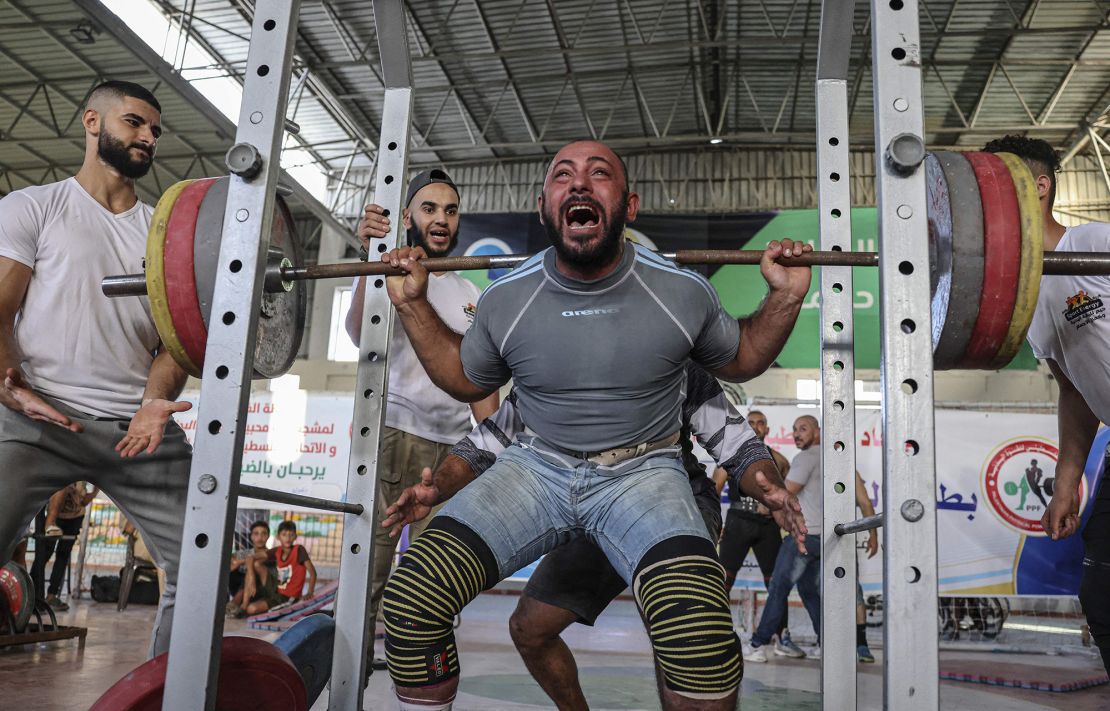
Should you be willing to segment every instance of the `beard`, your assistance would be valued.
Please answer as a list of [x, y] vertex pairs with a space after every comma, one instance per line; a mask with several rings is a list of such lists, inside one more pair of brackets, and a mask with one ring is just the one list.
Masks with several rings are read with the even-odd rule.
[[456, 248], [458, 241], [458, 234], [457, 230], [451, 237], [451, 240], [447, 247], [441, 250], [430, 245], [423, 231], [414, 223], [408, 230], [408, 241], [410, 246], [417, 247], [422, 247], [429, 257], [442, 257], [447, 256]]
[[[149, 171], [153, 164], [153, 153], [143, 145], [136, 143], [128, 145], [121, 140], [110, 134], [106, 130], [102, 130], [98, 138], [97, 152], [100, 159], [125, 177], [133, 180], [144, 177]], [[143, 151], [147, 158], [137, 160], [131, 157], [130, 151], [133, 147]]]
[[[560, 207], [559, 215], [552, 214], [545, 199], [543, 212], [545, 233], [561, 261], [579, 267], [589, 267], [607, 264], [613, 261], [620, 252], [624, 236], [624, 219], [609, 221], [608, 213], [598, 201], [569, 198]], [[599, 221], [604, 222], [606, 226], [602, 239], [592, 246], [585, 246], [573, 241], [569, 244], [564, 239], [557, 222], [564, 215], [571, 204], [577, 202], [587, 202], [597, 211]], [[627, 212], [628, 194], [624, 192], [611, 214], [623, 216]]]

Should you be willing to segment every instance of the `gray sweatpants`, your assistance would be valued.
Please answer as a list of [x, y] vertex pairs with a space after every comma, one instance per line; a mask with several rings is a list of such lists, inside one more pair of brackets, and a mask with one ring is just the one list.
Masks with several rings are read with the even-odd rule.
[[165, 586], [155, 621], [150, 650], [151, 657], [168, 650], [172, 620], [191, 457], [191, 449], [181, 428], [173, 421], [167, 426], [164, 440], [153, 455], [142, 454], [125, 460], [113, 449], [126, 432], [129, 421], [93, 417], [51, 399], [50, 403], [85, 427], [79, 435], [52, 424], [37, 422], [0, 405], [0, 564], [9, 560], [19, 538], [52, 494], [74, 481], [85, 480], [101, 488], [139, 530], [157, 565], [165, 571]]

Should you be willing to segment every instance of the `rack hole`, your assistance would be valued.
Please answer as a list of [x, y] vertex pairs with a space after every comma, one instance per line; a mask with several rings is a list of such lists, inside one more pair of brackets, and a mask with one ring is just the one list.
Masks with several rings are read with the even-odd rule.
[[834, 172], [829, 175], [831, 181], [836, 182], [840, 181], [840, 176], [838, 172]]
[[229, 265], [229, 270], [233, 273], [237, 273], [241, 270], [242, 266], [242, 262], [237, 259], [231, 261]]
[[844, 443], [841, 441], [836, 441], [833, 446], [835, 452], [842, 452], [844, 449]]
[[839, 139], [835, 137], [832, 137], [828, 139], [828, 143], [832, 146], [837, 146], [839, 143]]
[[903, 0], [890, 0], [889, 6], [892, 10], [897, 11], [903, 9], [904, 5]]
[[276, 22], [271, 19], [265, 21], [263, 26], [265, 31], [272, 31], [276, 26]]
[[908, 440], [904, 443], [905, 451], [908, 456], [915, 456], [919, 453], [920, 449], [919, 445], [916, 441], [911, 439], [912, 440]]
[[384, 179], [385, 184], [390, 184], [393, 182], [394, 178], [392, 175], [386, 175]]
[[832, 324], [833, 331], [838, 333], [843, 331], [844, 325], [841, 321], [837, 321]]
[[832, 291], [835, 293], [842, 293], [843, 289], [843, 285], [840, 283], [834, 283], [832, 286]]
[[911, 275], [914, 271], [914, 266], [912, 262], [906, 261], [901, 261], [898, 268], [901, 274], [906, 275]]
[[846, 574], [845, 568], [837, 566], [834, 570], [834, 575], [838, 578], [844, 578]]
[[384, 280], [380, 279], [376, 279], [374, 283], [375, 288], [381, 288], [384, 284]]
[[229, 367], [221, 365], [217, 367], [216, 371], [216, 375], [218, 379], [224, 379], [228, 376], [229, 372]]
[[222, 423], [217, 420], [211, 420], [208, 425], [208, 430], [212, 435], [216, 435], [221, 431], [222, 427]]
[[911, 319], [904, 319], [901, 323], [901, 327], [902, 331], [906, 334], [912, 334], [916, 329], [916, 323]]
[[908, 566], [905, 570], [906, 581], [910, 583], [916, 583], [920, 581], [921, 577], [921, 573], [919, 568], [915, 566]]
[[891, 52], [891, 56], [896, 60], [900, 61], [906, 58], [906, 51], [900, 47], [895, 47]]
[[917, 392], [918, 386], [917, 382], [913, 379], [907, 379], [902, 382], [901, 387], [904, 393], [909, 394], [913, 394]]
[[195, 543], [198, 548], [205, 548], [207, 545], [209, 540], [207, 534], [202, 533], [195, 536]]
[[831, 216], [835, 218], [840, 218], [842, 214], [841, 210], [837, 209], [832, 209], [830, 212]]
[[381, 317], [378, 315], [373, 315], [370, 320], [373, 325], [378, 325], [381, 321]]
[[263, 77], [268, 75], [269, 71], [269, 66], [265, 64], [258, 66], [256, 71], [258, 75]]
[[364, 390], [363, 394], [364, 398], [369, 399], [371, 398], [373, 394], [373, 390], [368, 388], [369, 389]]
[[356, 543], [351, 545], [350, 549], [353, 554], [357, 554], [360, 553], [361, 549], [360, 545]]
[[379, 253], [383, 253], [387, 250], [387, 246], [384, 242], [379, 244], [377, 248]]
[[836, 411], [843, 411], [845, 406], [843, 401], [838, 400], [833, 402], [833, 409]]
[[364, 427], [360, 429], [360, 436], [364, 437], [368, 436], [370, 429], [369, 427]]
[[834, 370], [839, 371], [837, 372], [842, 371], [844, 367], [844, 363], [841, 361], [834, 361], [833, 366]]
[[224, 313], [222, 317], [222, 320], [225, 325], [230, 325], [234, 322], [236, 317], [234, 313], [229, 311]]
[[396, 150], [397, 146], [396, 142], [391, 141], [390, 143], [389, 141], [387, 148], [391, 151]]
[[382, 213], [383, 217], [389, 217], [391, 211], [387, 208], [383, 208]]
[[844, 249], [840, 246], [838, 245], [831, 247], [831, 251], [835, 251], [838, 252], [843, 250]]
[[377, 362], [379, 358], [379, 354], [376, 352], [370, 351], [367, 357], [369, 362]]
[[842, 482], [838, 482], [834, 484], [834, 489], [835, 493], [839, 494], [843, 494], [846, 488]]

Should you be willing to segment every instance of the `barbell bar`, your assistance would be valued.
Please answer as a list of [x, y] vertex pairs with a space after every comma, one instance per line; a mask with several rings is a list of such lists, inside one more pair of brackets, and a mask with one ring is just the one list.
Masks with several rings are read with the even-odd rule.
[[[925, 165], [929, 237], [929, 264], [900, 263], [897, 268], [906, 275], [928, 267], [932, 294], [931, 314], [934, 369], [998, 369], [1013, 359], [1023, 343], [1036, 306], [1041, 275], [1110, 275], [1110, 253], [1043, 251], [1043, 226], [1033, 175], [1018, 157], [1008, 154], [936, 152], [927, 155]], [[164, 347], [189, 374], [201, 376], [210, 318], [235, 319], [237, 314], [211, 314], [211, 299], [215, 284], [228, 177], [185, 181], [170, 187], [157, 204], [149, 232], [144, 274], [110, 276], [102, 280], [102, 292], [109, 297], [147, 296]], [[306, 314], [306, 280], [399, 276], [402, 270], [376, 260], [305, 266], [290, 214], [280, 193], [276, 196], [256, 346], [255, 376], [273, 378], [287, 370], [298, 352]], [[660, 253], [665, 258], [683, 265], [759, 265], [764, 251], [695, 249]], [[423, 267], [433, 272], [513, 268], [533, 255], [475, 256], [424, 258]], [[876, 252], [814, 251], [785, 260], [791, 265], [877, 267], [880, 259]], [[905, 313], [902, 328], [916, 330], [917, 314]]]
[[[347, 262], [308, 266], [278, 265], [268, 267], [264, 290], [273, 293], [285, 290], [284, 282], [375, 276], [399, 276], [405, 274], [402, 270], [381, 262]], [[1094, 252], [1050, 252], [1043, 254], [1043, 275], [1110, 275], [1110, 253]], [[484, 255], [425, 258], [421, 263], [430, 272], [442, 272], [514, 268], [534, 255]], [[762, 258], [763, 250], [708, 250], [682, 250], [658, 253], [664, 258], [683, 265], [759, 265]], [[814, 251], [788, 260], [791, 266], [831, 266], [878, 267], [878, 252]], [[108, 297], [147, 296], [146, 277], [141, 273], [105, 277], [101, 283], [102, 292]]]

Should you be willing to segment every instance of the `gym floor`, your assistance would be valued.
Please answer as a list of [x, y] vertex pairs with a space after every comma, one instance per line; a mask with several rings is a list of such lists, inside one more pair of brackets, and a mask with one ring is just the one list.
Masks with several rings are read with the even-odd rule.
[[[6, 699], [20, 698], [19, 708], [28, 711], [70, 711], [87, 708], [107, 687], [144, 660], [154, 607], [136, 605], [117, 613], [114, 605], [75, 601], [59, 621], [90, 628], [83, 653], [74, 641], [0, 650], [0, 691]], [[505, 595], [482, 595], [465, 609], [458, 633], [465, 672], [455, 709], [459, 711], [516, 711], [551, 707], [546, 697], [526, 672], [509, 639], [506, 624], [517, 598]], [[584, 687], [593, 709], [658, 709], [649, 659], [649, 646], [632, 602], [617, 600], [592, 628], [575, 625], [564, 636], [576, 655]], [[1110, 685], [1068, 693], [1021, 690], [946, 681], [942, 683], [942, 708], [964, 711], [1039, 711], [1043, 710], [1092, 711], [1110, 708]], [[818, 711], [820, 707], [819, 667], [817, 661], [775, 659], [767, 664], [747, 664], [742, 690], [744, 711]], [[1076, 665], [1090, 666], [1094, 675], [1099, 665], [1090, 658], [942, 652], [942, 667], [945, 662], [983, 660], [1011, 671], [1025, 667], [1042, 678], [1051, 678], [1053, 668], [1075, 670]], [[880, 709], [882, 692], [881, 651], [878, 664], [859, 667], [860, 709]], [[366, 711], [396, 710], [387, 673], [374, 673], [366, 697]], [[228, 621], [226, 633], [273, 637], [277, 634], [248, 630], [243, 621]], [[326, 694], [312, 709], [326, 710]]]

